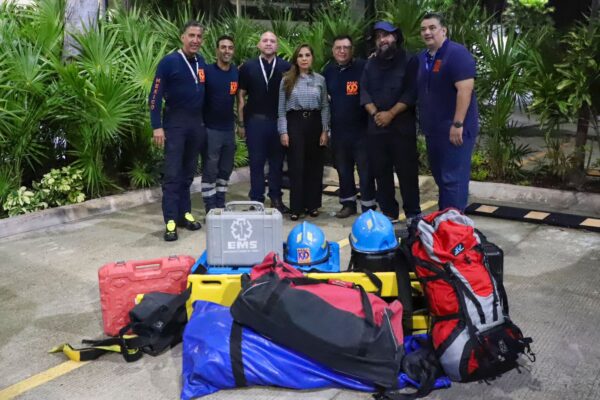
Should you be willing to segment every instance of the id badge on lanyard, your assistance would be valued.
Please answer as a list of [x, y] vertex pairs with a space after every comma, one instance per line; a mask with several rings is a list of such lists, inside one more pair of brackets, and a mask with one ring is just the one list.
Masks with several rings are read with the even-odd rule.
[[267, 77], [266, 71], [261, 57], [259, 57], [259, 63], [261, 67], [262, 74], [265, 82], [266, 87], [266, 91], [268, 91], [269, 83], [271, 79], [273, 76], [275, 69], [277, 60], [276, 56], [273, 60], [273, 63], [269, 76]]
[[[197, 73], [194, 73], [194, 71], [190, 63], [187, 58], [184, 54], [183, 51], [180, 50], [178, 51], [184, 60], [189, 69], [191, 73], [195, 83], [196, 91], [199, 91], [199, 82], [198, 78]], [[198, 62], [196, 56], [194, 56], [196, 71], [198, 71]]]

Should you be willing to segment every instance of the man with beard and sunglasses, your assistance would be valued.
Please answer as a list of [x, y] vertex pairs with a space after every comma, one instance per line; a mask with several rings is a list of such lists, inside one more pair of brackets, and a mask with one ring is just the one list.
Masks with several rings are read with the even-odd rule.
[[377, 184], [376, 198], [382, 212], [391, 220], [399, 217], [399, 205], [395, 198], [394, 170], [399, 180], [403, 209], [408, 222], [421, 213], [418, 180], [418, 157], [416, 141], [416, 114], [415, 116], [417, 58], [410, 54], [402, 47], [403, 37], [401, 30], [386, 21], [379, 21], [374, 26], [374, 36], [376, 48], [375, 56], [369, 59], [362, 76], [360, 97], [361, 103], [370, 115], [368, 126], [368, 143], [369, 161]]

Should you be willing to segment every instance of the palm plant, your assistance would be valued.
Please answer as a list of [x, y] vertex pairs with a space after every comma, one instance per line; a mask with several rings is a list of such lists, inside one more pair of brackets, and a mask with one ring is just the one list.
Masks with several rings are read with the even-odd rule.
[[321, 7], [313, 14], [313, 20], [322, 23], [324, 27], [324, 34], [326, 41], [324, 45], [329, 47], [333, 44], [333, 40], [336, 36], [343, 35], [348, 35], [353, 38], [354, 45], [357, 53], [364, 53], [365, 49], [365, 33], [373, 22], [366, 18], [360, 18], [352, 12], [349, 6], [345, 5], [340, 5], [336, 7]]
[[292, 18], [292, 14], [289, 8], [274, 8], [269, 14], [269, 18], [271, 21], [271, 29], [279, 38], [283, 38], [289, 41], [293, 41], [298, 37], [298, 33], [306, 26], [301, 23], [294, 21]]
[[203, 55], [208, 62], [215, 62], [215, 51], [217, 38], [222, 35], [228, 35], [233, 37], [235, 42], [235, 52], [234, 61], [237, 65], [241, 65], [244, 61], [253, 57], [257, 54], [256, 44], [258, 43], [260, 34], [260, 26], [253, 21], [247, 18], [237, 18], [232, 12], [225, 12], [220, 18], [209, 23], [204, 34], [203, 49]]

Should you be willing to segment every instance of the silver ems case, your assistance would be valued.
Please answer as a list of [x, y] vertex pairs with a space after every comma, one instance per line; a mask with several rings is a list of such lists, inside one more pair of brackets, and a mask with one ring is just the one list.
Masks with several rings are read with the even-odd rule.
[[227, 203], [224, 209], [211, 209], [206, 217], [207, 263], [211, 266], [250, 266], [262, 262], [264, 258], [269, 252], [274, 251], [283, 256], [282, 215], [277, 209], [267, 208], [260, 202], [248, 201], [235, 201]]

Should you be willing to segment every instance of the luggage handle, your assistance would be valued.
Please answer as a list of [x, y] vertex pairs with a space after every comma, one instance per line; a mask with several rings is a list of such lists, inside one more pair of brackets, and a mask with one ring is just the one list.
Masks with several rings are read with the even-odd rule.
[[[151, 260], [137, 261], [132, 261], [131, 263], [132, 267], [136, 270], [149, 269], [159, 269], [161, 268], [163, 264], [163, 260], [161, 259], [155, 259]], [[123, 261], [118, 261], [116, 264], [120, 266], [126, 266], [127, 263]], [[170, 256], [169, 259], [173, 259]]]
[[233, 202], [228, 202], [225, 206], [225, 211], [232, 211], [237, 207], [247, 207], [251, 206], [255, 207], [256, 211], [264, 211], [264, 204], [260, 202], [256, 201], [231, 201]]

